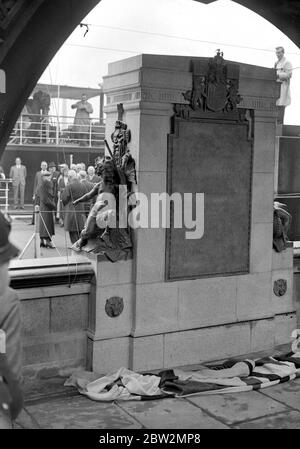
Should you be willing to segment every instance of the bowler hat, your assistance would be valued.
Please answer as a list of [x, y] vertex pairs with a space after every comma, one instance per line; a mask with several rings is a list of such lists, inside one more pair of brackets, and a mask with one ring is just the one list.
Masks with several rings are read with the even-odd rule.
[[11, 259], [15, 257], [19, 254], [19, 250], [9, 241], [9, 235], [11, 228], [11, 226], [9, 222], [1, 212], [0, 213], [0, 265], [2, 265], [6, 263]]
[[49, 168], [55, 167], [56, 169], [56, 165], [55, 162], [50, 162], [49, 164]]

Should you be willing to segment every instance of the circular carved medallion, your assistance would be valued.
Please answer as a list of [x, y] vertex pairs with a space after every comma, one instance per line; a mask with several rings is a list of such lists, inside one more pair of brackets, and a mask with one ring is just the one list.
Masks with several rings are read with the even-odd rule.
[[284, 279], [279, 279], [274, 282], [273, 290], [275, 295], [279, 297], [283, 296], [286, 293], [287, 289], [287, 281]]
[[123, 298], [119, 297], [115, 296], [117, 297], [112, 297], [106, 300], [105, 309], [106, 314], [110, 317], [115, 317], [119, 316], [122, 312], [124, 308], [124, 303]]

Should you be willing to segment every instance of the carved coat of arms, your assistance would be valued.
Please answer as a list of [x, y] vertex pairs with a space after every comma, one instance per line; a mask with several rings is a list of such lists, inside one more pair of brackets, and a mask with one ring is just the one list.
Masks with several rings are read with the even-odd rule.
[[[218, 113], [235, 111], [241, 98], [238, 92], [239, 84], [239, 66], [236, 64], [226, 63], [223, 57], [223, 53], [218, 49], [215, 57], [210, 59], [208, 63], [204, 64], [200, 61], [193, 61], [193, 86], [192, 90], [188, 91], [183, 94], [185, 100], [189, 101], [189, 107], [193, 110], [209, 111]], [[183, 115], [181, 109], [180, 114]]]
[[218, 51], [216, 56], [209, 62], [207, 80], [207, 97], [206, 104], [208, 109], [212, 111], [217, 112], [221, 111], [225, 108], [227, 100], [227, 68], [223, 58], [223, 54]]

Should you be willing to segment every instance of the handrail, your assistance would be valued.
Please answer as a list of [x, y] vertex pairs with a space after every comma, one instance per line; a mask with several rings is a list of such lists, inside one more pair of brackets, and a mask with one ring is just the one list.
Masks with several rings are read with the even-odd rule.
[[[9, 188], [8, 184], [11, 183], [12, 183], [12, 179], [8, 178], [4, 179], [0, 179], [0, 200], [4, 199], [5, 201], [5, 203], [3, 205], [0, 201], [0, 209], [2, 205], [3, 206], [4, 206], [4, 213], [7, 214], [8, 212], [9, 204], [8, 200]], [[3, 188], [3, 184], [5, 183], [5, 188]], [[4, 196], [1, 195], [2, 192], [4, 192]]]
[[9, 144], [18, 144], [22, 145], [31, 144], [53, 145], [58, 146], [65, 145], [95, 147], [103, 147], [105, 134], [105, 125], [95, 118], [91, 117], [83, 120], [78, 119], [74, 124], [74, 116], [60, 116], [50, 115], [28, 114], [22, 114], [16, 123], [10, 138]]

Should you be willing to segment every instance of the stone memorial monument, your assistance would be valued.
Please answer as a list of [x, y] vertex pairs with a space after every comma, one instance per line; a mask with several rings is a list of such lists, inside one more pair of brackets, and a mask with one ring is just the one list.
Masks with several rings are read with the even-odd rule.
[[[88, 337], [89, 368], [104, 373], [125, 366], [137, 371], [171, 367], [230, 357], [273, 348], [279, 344], [289, 342], [291, 333], [296, 327], [295, 306], [293, 302], [293, 252], [291, 246], [278, 253], [273, 250], [273, 215], [276, 121], [276, 103], [279, 93], [274, 70], [225, 60], [219, 49], [212, 58], [198, 58], [144, 54], [110, 64], [104, 82], [106, 97], [106, 138], [110, 143], [121, 109], [122, 121], [131, 134], [127, 144], [137, 167], [137, 209], [141, 227], [130, 231], [133, 244], [132, 254], [112, 263], [99, 255], [91, 254], [95, 272], [95, 298], [90, 305]], [[172, 196], [170, 207], [162, 202], [166, 195]], [[141, 202], [147, 198], [149, 206], [141, 208]]]

